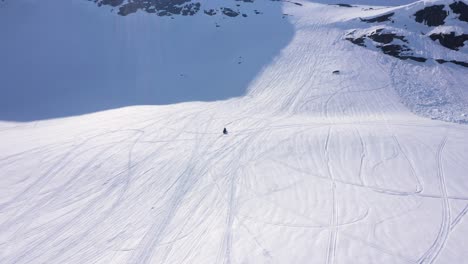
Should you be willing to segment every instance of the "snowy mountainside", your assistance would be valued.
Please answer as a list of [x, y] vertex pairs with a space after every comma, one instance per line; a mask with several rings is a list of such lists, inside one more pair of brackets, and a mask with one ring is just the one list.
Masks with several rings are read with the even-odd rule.
[[420, 62], [424, 62], [431, 59], [439, 63], [443, 63], [450, 62], [464, 67], [468, 67], [468, 49], [463, 42], [468, 41], [468, 19], [464, 17], [468, 15], [468, 5], [461, 1], [433, 1], [431, 2], [418, 2], [402, 7], [385, 10], [382, 14], [368, 18], [360, 18], [360, 21], [372, 25], [371, 27], [357, 30], [352, 30], [349, 34], [348, 40], [355, 44], [365, 47], [370, 47], [381, 49], [383, 53], [405, 60], [408, 59]]
[[[466, 18], [468, 14], [468, 5], [462, 1], [419, 1], [405, 6], [377, 9], [369, 8], [365, 10], [368, 14], [362, 17], [354, 18], [354, 22], [346, 34], [346, 39], [356, 45], [386, 54], [402, 60], [410, 60], [423, 65], [443, 64], [447, 63], [452, 64], [456, 67], [468, 67], [468, 22]], [[406, 62], [400, 66], [408, 69], [404, 70], [399, 69], [393, 79], [396, 85], [394, 87], [399, 94], [402, 102], [415, 112], [421, 115], [437, 119], [466, 123], [467, 119], [466, 106], [467, 102], [466, 89], [466, 79], [460, 76], [466, 75], [466, 70], [452, 72], [453, 67], [446, 68], [421, 66], [411, 66]], [[426, 72], [433, 77], [427, 78], [420, 78], [420, 71]]]
[[[468, 131], [463, 114], [467, 112], [467, 68], [452, 63], [422, 62], [390, 56], [373, 46], [362, 47], [347, 40], [351, 31], [372, 33], [371, 27], [383, 27], [382, 33], [412, 35], [408, 44], [424, 51], [424, 56], [442, 55], [463, 61], [465, 49], [450, 50], [425, 35], [446, 30], [415, 22], [406, 30], [397, 14], [409, 20], [414, 12], [441, 1], [416, 2], [394, 1], [405, 6], [388, 6], [387, 1], [345, 0], [349, 7], [330, 1], [297, 1], [300, 5], [283, 1], [200, 1], [200, 10], [191, 16], [180, 14], [166, 16], [141, 10], [125, 15], [118, 14], [120, 6], [136, 1], [35, 0], [0, 1], [0, 32], [7, 37], [0, 42], [0, 92], [0, 204], [0, 263], [393, 263], [465, 263], [467, 259], [468, 209], [467, 153]], [[371, 19], [395, 11], [395, 22], [365, 23], [361, 19]], [[462, 22], [444, 25], [460, 33], [465, 32]], [[234, 17], [223, 14], [220, 8], [230, 8], [241, 14]], [[425, 29], [424, 41], [415, 36], [420, 28]], [[204, 10], [214, 9], [217, 15], [204, 14]], [[406, 44], [396, 37], [391, 43]], [[119, 5], [100, 5], [105, 2]]]
[[[0, 43], [1, 59], [0, 63], [6, 95], [0, 98], [0, 120], [15, 121], [28, 121], [77, 115], [132, 105], [169, 104], [190, 101], [205, 101], [222, 100], [246, 94], [257, 76], [292, 39], [295, 33], [290, 21], [293, 17], [282, 6], [296, 11], [308, 9], [303, 4], [292, 1], [237, 1], [231, 0], [198, 2], [194, 1], [86, 1], [67, 0], [57, 3], [53, 0], [47, 0], [40, 3], [36, 1], [0, 2], [0, 18], [6, 40]], [[435, 83], [422, 86], [413, 83], [428, 82], [424, 75], [391, 78], [401, 83], [392, 87], [399, 93], [401, 101], [413, 111], [426, 117], [463, 123], [467, 121], [465, 104], [468, 100], [464, 88], [463, 70], [453, 69], [452, 64], [462, 68], [468, 60], [463, 40], [468, 22], [463, 20], [466, 11], [462, 1], [442, 1], [420, 2], [394, 7], [385, 7], [386, 1], [376, 2], [377, 7], [361, 6], [362, 1], [357, 1], [351, 8], [324, 1], [335, 12], [328, 24], [333, 28], [343, 28], [347, 30], [343, 37], [369, 49], [376, 50], [401, 59], [411, 59], [428, 64], [439, 63], [444, 67], [421, 66], [417, 71], [434, 71], [440, 83], [452, 83], [449, 87]], [[416, 21], [414, 14], [432, 6], [441, 6], [448, 15], [441, 26], [428, 26]], [[391, 13], [395, 15], [382, 22], [365, 22]], [[183, 13], [185, 6], [199, 5], [195, 13]], [[453, 50], [438, 43], [452, 43], [455, 37], [457, 45]], [[119, 14], [120, 8], [135, 10], [127, 15]], [[406, 72], [412, 72], [415, 66], [403, 62], [400, 67], [411, 67]], [[29, 15], [22, 17], [16, 16], [17, 12]], [[355, 67], [344, 62], [342, 67]], [[17, 27], [6, 26], [11, 24], [22, 25]]]

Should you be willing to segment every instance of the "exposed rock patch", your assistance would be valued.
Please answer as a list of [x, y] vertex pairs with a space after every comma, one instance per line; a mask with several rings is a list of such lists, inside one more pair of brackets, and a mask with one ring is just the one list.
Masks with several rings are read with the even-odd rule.
[[240, 13], [233, 10], [229, 8], [221, 8], [223, 14], [230, 17], [235, 17], [239, 15]]
[[463, 21], [468, 22], [468, 5], [461, 1], [460, 1], [450, 4], [449, 6], [452, 10], [454, 13], [459, 15], [458, 19], [461, 21]]
[[339, 4], [334, 4], [341, 7], [349, 7], [347, 8], [355, 7], [349, 4], [337, 3]]
[[[87, 0], [93, 2], [100, 6], [110, 6], [118, 9], [118, 15], [125, 16], [138, 12], [140, 10], [149, 13], [153, 13], [159, 16], [172, 16], [177, 15], [188, 16], [192, 16], [196, 14], [200, 11], [203, 1], [197, 2], [194, 0]], [[248, 17], [248, 15], [235, 10], [231, 7], [227, 7], [226, 6], [213, 9], [213, 8], [202, 10], [205, 15], [213, 16], [219, 14], [231, 17], [236, 17], [240, 15], [243, 17]], [[235, 6], [240, 7], [242, 3], [252, 3], [256, 0], [233, 0], [233, 2], [239, 2]], [[268, 0], [274, 2], [288, 2], [302, 7], [301, 3], [284, 0]], [[254, 14], [263, 14], [259, 10], [254, 10]]]
[[287, 2], [294, 4], [298, 6], [303, 6], [301, 3], [288, 1]]
[[412, 51], [409, 47], [405, 45], [389, 44], [388, 45], [376, 46], [379, 48], [384, 52], [382, 53], [404, 60], [408, 60], [408, 59], [419, 62], [423, 62], [427, 61], [427, 59], [422, 57], [418, 57], [410, 55], [406, 55], [406, 53], [411, 53]]
[[365, 18], [361, 18], [359, 19], [363, 22], [370, 23], [376, 23], [380, 22], [391, 21], [391, 19], [390, 18], [396, 13], [392, 12], [388, 14], [386, 14], [372, 18], [364, 19]]
[[106, 5], [114, 7], [119, 7], [118, 14], [124, 16], [137, 12], [138, 10], [142, 10], [148, 13], [154, 13], [160, 16], [166, 16], [177, 15], [190, 16], [196, 14], [200, 9], [201, 4], [198, 2], [191, 2], [191, 0], [130, 0], [126, 2], [123, 0], [89, 0], [96, 3], [100, 6]]
[[366, 36], [374, 41], [385, 44], [391, 43], [394, 39], [398, 39], [404, 42], [408, 43], [404, 36], [400, 36], [394, 33], [387, 32], [383, 32], [383, 29], [379, 29], [372, 33], [370, 35]]
[[436, 60], [439, 64], [450, 63], [456, 64], [461, 66], [466, 67], [468, 68], [468, 62], [459, 61], [455, 60], [450, 60], [450, 61], [442, 59], [436, 59]]
[[345, 38], [345, 39], [353, 43], [354, 44], [364, 47], [366, 47], [365, 42], [365, 37], [358, 37], [356, 38], [352, 37], [349, 37]]
[[208, 15], [212, 16], [217, 14], [216, 10], [212, 9], [208, 9], [210, 10], [204, 10], [204, 13]]
[[444, 10], [445, 5], [435, 5], [427, 7], [423, 9], [418, 11], [414, 14], [416, 22], [425, 24], [428, 26], [437, 26], [444, 25], [445, 23], [445, 19], [448, 15], [448, 12]]
[[[377, 28], [373, 27], [353, 30], [345, 36], [345, 39], [356, 45], [373, 49], [377, 49], [381, 51], [385, 54], [403, 60], [411, 60], [419, 62], [424, 62], [428, 60], [435, 60], [439, 63], [451, 63], [466, 67], [467, 63], [463, 61], [466, 55], [465, 51], [461, 49], [468, 40], [468, 35], [464, 31], [465, 27], [457, 21], [468, 21], [468, 5], [461, 1], [455, 1], [450, 4], [440, 1], [442, 4], [436, 4], [425, 6], [425, 3], [416, 3], [406, 8], [402, 8], [374, 17], [369, 17], [359, 18], [360, 21], [366, 23], [382, 23]], [[460, 57], [451, 51], [443, 51], [440, 46], [459, 52]], [[421, 27], [417, 23], [436, 28]], [[434, 46], [426, 40], [429, 38], [433, 41]], [[411, 31], [412, 28], [419, 30]], [[388, 20], [393, 25], [389, 25]], [[445, 57], [441, 59], [441, 55]]]
[[[428, 59], [421, 57], [413, 56], [413, 50], [408, 46], [404, 44], [401, 44], [401, 42], [408, 43], [407, 39], [403, 36], [397, 34], [393, 32], [388, 32], [382, 28], [376, 30], [373, 32], [357, 36], [354, 36], [354, 32], [349, 33], [346, 40], [350, 41], [355, 44], [361, 46], [366, 47], [365, 38], [371, 40], [374, 47], [379, 49], [385, 54], [403, 60], [411, 60], [420, 62], [424, 62]], [[396, 40], [402, 41], [398, 44]]]
[[[119, 6], [120, 5], [125, 1], [123, 0], [103, 0], [100, 2], [98, 2], [98, 6], [105, 5], [109, 5], [115, 7]], [[96, 0], [94, 1], [97, 2]]]
[[443, 46], [453, 50], [459, 50], [459, 48], [464, 46], [464, 42], [468, 40], [468, 34], [456, 35], [455, 36], [455, 32], [451, 32], [448, 34], [441, 33], [435, 34], [431, 34], [430, 37], [433, 41], [439, 40], [439, 43]]

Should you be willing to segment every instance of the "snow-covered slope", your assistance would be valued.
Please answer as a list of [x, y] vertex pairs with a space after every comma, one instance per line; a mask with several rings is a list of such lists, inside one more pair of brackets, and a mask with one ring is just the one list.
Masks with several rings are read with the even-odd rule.
[[[215, 11], [235, 4], [247, 16], [205, 15], [203, 1], [198, 14], [162, 16], [141, 11], [122, 16], [112, 7], [82, 0], [10, 1], [0, 4], [1, 33], [11, 37], [0, 45], [2, 78], [7, 85], [0, 88], [9, 98], [2, 97], [0, 132], [0, 263], [466, 263], [468, 197], [467, 164], [468, 129], [466, 125], [429, 119], [413, 112], [445, 120], [464, 121], [462, 113], [467, 113], [467, 69], [456, 64], [403, 60], [384, 54], [378, 49], [356, 45], [346, 39], [352, 30], [368, 30], [361, 20], [389, 12], [383, 1], [376, 1], [379, 7], [357, 6], [365, 3], [346, 1], [357, 7], [346, 7], [308, 1], [281, 2], [277, 1], [205, 1]], [[158, 102], [159, 93], [166, 94], [160, 105], [132, 106], [76, 116], [67, 115], [126, 105]], [[74, 50], [54, 42], [67, 35], [67, 44], [75, 44]], [[38, 49], [25, 49], [32, 42], [22, 43], [30, 37], [40, 44]], [[44, 102], [61, 104], [37, 114]], [[94, 47], [110, 53], [94, 53], [80, 61]], [[80, 110], [60, 113], [74, 103]], [[96, 75], [77, 84], [83, 74], [89, 76]], [[36, 120], [54, 116], [68, 117], [49, 120]], [[29, 16], [16, 16], [20, 9]], [[70, 64], [83, 66], [70, 71]], [[229, 135], [222, 135], [223, 126], [228, 129]], [[432, 42], [426, 50], [434, 52]], [[435, 4], [427, 1], [413, 5]], [[53, 75], [50, 69], [63, 71]], [[407, 7], [391, 7], [396, 11]]]

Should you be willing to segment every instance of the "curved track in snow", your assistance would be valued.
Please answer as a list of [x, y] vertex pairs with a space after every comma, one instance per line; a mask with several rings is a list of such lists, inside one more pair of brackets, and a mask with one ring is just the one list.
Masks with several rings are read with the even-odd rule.
[[[468, 256], [466, 251], [468, 184], [466, 180], [468, 131], [466, 126], [425, 119], [414, 115], [402, 105], [394, 89], [393, 75], [398, 69], [379, 54], [356, 47], [342, 39], [343, 29], [336, 23], [344, 12], [338, 7], [304, 2], [303, 6], [285, 5], [285, 12], [295, 28], [294, 38], [281, 52], [252, 82], [245, 96], [217, 102], [194, 102], [163, 106], [135, 106], [80, 116], [30, 123], [0, 123], [0, 263], [350, 263], [453, 263], [462, 263]], [[229, 135], [221, 134], [223, 127], [227, 127]], [[338, 76], [330, 73], [337, 69], [341, 71]]]

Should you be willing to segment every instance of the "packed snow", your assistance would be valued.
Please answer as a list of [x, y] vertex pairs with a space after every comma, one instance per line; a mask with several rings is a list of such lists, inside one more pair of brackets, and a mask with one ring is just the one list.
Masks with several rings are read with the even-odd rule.
[[[0, 77], [1, 81], [0, 130], [0, 263], [463, 263], [467, 263], [468, 207], [468, 126], [461, 121], [468, 119], [468, 69], [458, 65], [400, 60], [373, 49], [357, 46], [345, 39], [350, 30], [364, 27], [358, 19], [386, 12], [385, 1], [345, 1], [357, 7], [340, 7], [325, 1], [294, 1], [302, 5], [277, 1], [231, 1], [249, 10], [258, 9], [262, 15], [232, 18], [199, 14], [189, 17], [160, 17], [142, 12], [123, 17], [92, 2], [80, 0], [0, 1]], [[432, 42], [425, 51], [436, 52]], [[369, 2], [375, 2], [375, 10], [369, 10]], [[435, 1], [416, 2], [421, 6]]]

